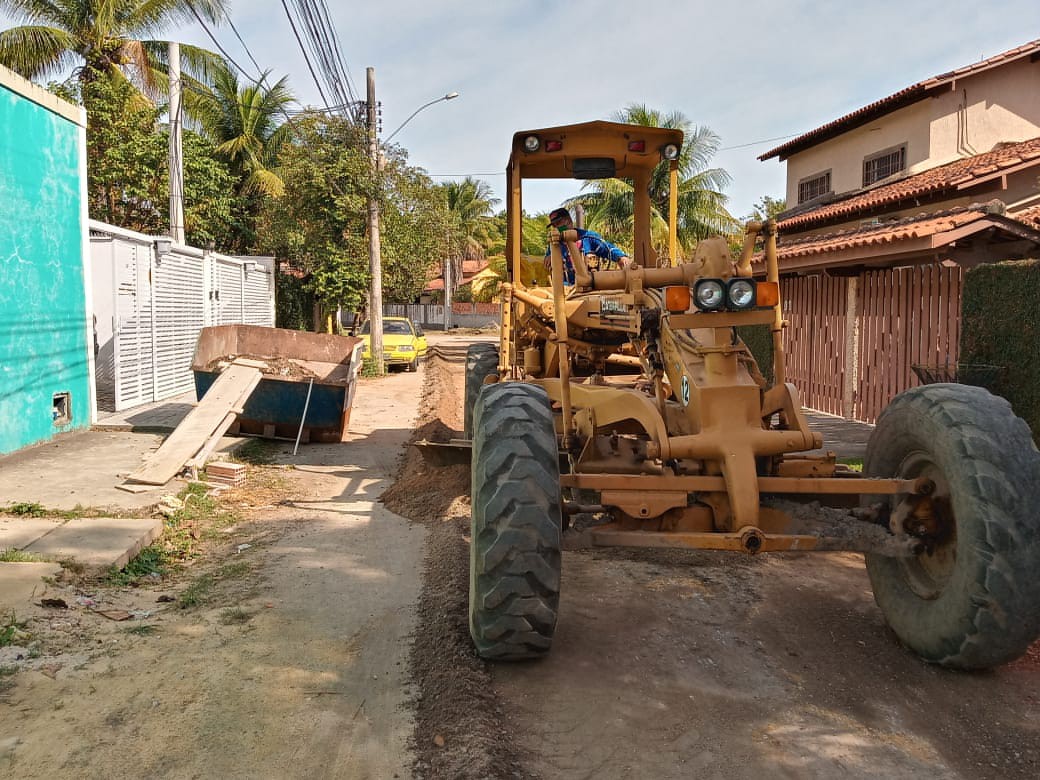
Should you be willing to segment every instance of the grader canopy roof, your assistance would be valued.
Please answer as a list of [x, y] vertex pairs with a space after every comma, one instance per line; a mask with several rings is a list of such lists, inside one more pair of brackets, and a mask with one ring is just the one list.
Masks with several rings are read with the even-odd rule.
[[522, 178], [575, 178], [579, 179], [620, 178], [633, 178], [638, 171], [649, 172], [663, 161], [667, 146], [674, 145], [676, 155], [682, 144], [683, 136], [682, 130], [639, 126], [599, 121], [518, 132], [513, 137], [509, 165], [509, 170], [518, 169]]

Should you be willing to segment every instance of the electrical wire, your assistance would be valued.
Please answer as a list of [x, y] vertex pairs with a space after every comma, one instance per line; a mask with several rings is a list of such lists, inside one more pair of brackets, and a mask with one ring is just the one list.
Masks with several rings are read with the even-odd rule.
[[[190, 1], [187, 5], [207, 35], [213, 42], [217, 49], [240, 74], [258, 86], [263, 87], [267, 76], [261, 72], [259, 79], [253, 77], [232, 58], [221, 44], [207, 24], [195, 10]], [[283, 107], [278, 107], [278, 111], [285, 118], [286, 124], [297, 140], [304, 141], [304, 136], [300, 129], [288, 112]], [[344, 192], [335, 179], [331, 179], [329, 183], [334, 192], [338, 196], [344, 196]], [[303, 144], [304, 153], [311, 158], [312, 162], [320, 163], [307, 146]], [[243, 40], [242, 44], [251, 60], [255, 60]]]
[[258, 73], [263, 73], [263, 70], [253, 56], [233, 22], [229, 15], [227, 14], [226, 19], [234, 34], [254, 66], [257, 70]]
[[290, 13], [286, 0], [281, 0], [284, 9], [295, 37], [303, 55], [308, 68], [315, 83], [323, 103], [328, 109], [329, 104], [322, 89], [321, 84], [316, 74], [306, 51], [305, 47]]

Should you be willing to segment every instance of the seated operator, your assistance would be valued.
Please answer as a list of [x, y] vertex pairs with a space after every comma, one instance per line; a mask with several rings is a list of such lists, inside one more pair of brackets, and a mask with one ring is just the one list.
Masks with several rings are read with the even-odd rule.
[[[578, 246], [583, 255], [594, 255], [609, 261], [616, 261], [622, 269], [628, 267], [632, 262], [631, 258], [622, 250], [606, 240], [596, 232], [579, 228], [575, 228], [570, 214], [566, 208], [559, 208], [552, 211], [549, 216], [550, 224], [558, 230], [576, 230], [578, 237]], [[575, 271], [565, 243], [561, 242], [561, 248], [564, 266], [564, 285], [575, 285]], [[546, 268], [551, 270], [550, 250], [547, 246], [544, 263]]]

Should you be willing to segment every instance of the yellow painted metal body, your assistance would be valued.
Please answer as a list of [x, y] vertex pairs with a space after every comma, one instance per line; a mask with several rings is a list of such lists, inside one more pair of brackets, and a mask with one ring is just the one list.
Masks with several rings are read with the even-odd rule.
[[[913, 493], [914, 485], [898, 480], [868, 480], [839, 477], [834, 457], [795, 455], [822, 447], [821, 437], [808, 428], [795, 387], [785, 382], [782, 306], [734, 311], [666, 311], [662, 287], [695, 284], [700, 279], [750, 278], [756, 240], [764, 243], [768, 281], [778, 282], [775, 225], [749, 223], [741, 256], [732, 258], [725, 242], [703, 241], [691, 262], [680, 262], [675, 234], [677, 166], [661, 157], [666, 144], [682, 145], [681, 131], [597, 122], [516, 133], [507, 172], [507, 256], [513, 275], [504, 288], [499, 381], [524, 381], [542, 386], [555, 406], [561, 451], [571, 466], [562, 487], [594, 492], [617, 525], [597, 531], [598, 543], [746, 550], [814, 549], [817, 537], [798, 532], [790, 516], [762, 504], [762, 494], [847, 496]], [[525, 287], [519, 268], [523, 181], [532, 178], [569, 178], [587, 170], [613, 172], [632, 181], [635, 191], [632, 267], [595, 272], [583, 261], [574, 231], [549, 230], [550, 287]], [[670, 181], [668, 260], [660, 263], [650, 240], [649, 180], [657, 165], [668, 165]], [[734, 328], [741, 325], [768, 327], [773, 335], [775, 382], [768, 386]], [[563, 245], [575, 267], [575, 285], [564, 285]]]

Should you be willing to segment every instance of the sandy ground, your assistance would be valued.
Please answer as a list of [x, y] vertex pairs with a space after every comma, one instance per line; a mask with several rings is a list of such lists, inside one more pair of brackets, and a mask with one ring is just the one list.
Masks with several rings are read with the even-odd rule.
[[[420, 374], [397, 374], [362, 386], [348, 446], [309, 445], [275, 498], [253, 499], [249, 514], [197, 568], [216, 580], [207, 605], [180, 611], [156, 599], [184, 588], [182, 581], [103, 593], [103, 606], [148, 612], [141, 620], [115, 624], [83, 609], [29, 616], [29, 628], [43, 639], [44, 652], [9, 673], [0, 657], [0, 776], [21, 778], [298, 778], [614, 778], [761, 777], [1032, 778], [1040, 775], [1040, 652], [991, 673], [967, 675], [928, 666], [898, 645], [875, 608], [860, 557], [848, 554], [755, 557], [689, 552], [568, 549], [564, 556], [563, 597], [553, 654], [539, 662], [489, 665], [477, 658], [467, 637], [469, 467], [434, 468], [402, 444], [410, 434], [446, 441], [460, 429], [464, 342], [445, 340]], [[91, 593], [69, 587], [72, 605]]]
[[[93, 594], [113, 606], [150, 612], [143, 620], [114, 624], [75, 606], [86, 596], [83, 588], [68, 588], [67, 601], [75, 607], [59, 616], [30, 615], [29, 630], [43, 638], [43, 654], [16, 674], [0, 677], [0, 775], [14, 778], [184, 778], [409, 777], [412, 761], [407, 744], [414, 728], [408, 708], [407, 649], [413, 627], [425, 530], [389, 512], [376, 502], [394, 472], [417, 407], [422, 375], [401, 373], [361, 386], [351, 424], [351, 443], [304, 447], [297, 470], [283, 472], [289, 501], [260, 510], [256, 519], [233, 528], [219, 556], [199, 567], [217, 580], [206, 607], [187, 611], [155, 602], [163, 586]], [[135, 633], [150, 624], [153, 633]]]
[[[412, 660], [419, 695], [416, 724], [419, 774], [426, 777], [658, 778], [727, 777], [1034, 778], [1040, 773], [1040, 653], [984, 675], [955, 673], [923, 663], [896, 642], [875, 605], [860, 555], [848, 554], [745, 556], [718, 553], [579, 549], [565, 552], [560, 616], [552, 655], [537, 662], [488, 665], [474, 659], [467, 633], [468, 469], [435, 469], [411, 454], [388, 504], [401, 513], [431, 524], [424, 592], [420, 602], [423, 625], [440, 635]], [[446, 438], [459, 428], [463, 364], [456, 353], [450, 361], [435, 358], [428, 370], [427, 396], [420, 418], [426, 436]]]

